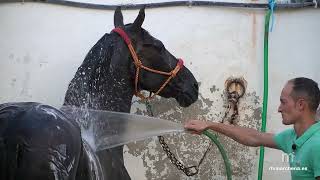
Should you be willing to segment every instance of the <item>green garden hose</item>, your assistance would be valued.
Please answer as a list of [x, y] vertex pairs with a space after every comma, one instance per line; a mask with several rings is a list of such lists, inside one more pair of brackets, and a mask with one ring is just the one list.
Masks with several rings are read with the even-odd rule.
[[231, 165], [226, 153], [226, 152], [223, 147], [221, 143], [218, 140], [216, 135], [212, 134], [208, 131], [207, 130], [203, 132], [203, 134], [210, 138], [212, 142], [214, 142], [218, 148], [221, 154], [225, 164], [226, 172], [227, 176], [227, 180], [232, 180], [232, 178]]
[[[263, 104], [262, 121], [261, 132], [266, 132], [266, 121], [267, 115], [268, 95], [268, 48], [269, 28], [269, 23], [271, 14], [271, 10], [269, 9], [266, 14], [265, 17], [265, 24], [264, 43], [264, 85], [263, 100]], [[258, 180], [262, 180], [263, 171], [264, 155], [264, 147], [262, 146], [261, 145], [260, 150], [259, 164], [258, 175]]]

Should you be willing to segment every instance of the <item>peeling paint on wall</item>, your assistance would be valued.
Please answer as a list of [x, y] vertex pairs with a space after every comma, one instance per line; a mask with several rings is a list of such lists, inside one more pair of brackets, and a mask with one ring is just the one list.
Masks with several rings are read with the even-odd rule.
[[[235, 121], [236, 125], [259, 128], [261, 119], [261, 99], [263, 83], [263, 34], [265, 11], [222, 8], [192, 7], [173, 7], [148, 9], [144, 27], [152, 34], [159, 38], [174, 55], [185, 59], [185, 63], [195, 75], [197, 80], [203, 83], [199, 100], [196, 104], [186, 109], [176, 108], [177, 104], [172, 100], [160, 99], [153, 101], [156, 116], [178, 122], [191, 118], [208, 119], [219, 122], [225, 113], [226, 103], [223, 85], [218, 85], [230, 75], [244, 75], [250, 84], [250, 89], [239, 103], [240, 118]], [[38, 101], [59, 107], [63, 103], [65, 91], [71, 79], [88, 51], [101, 35], [113, 29], [113, 11], [102, 11], [41, 4], [26, 3], [20, 4], [8, 3], [0, 6], [0, 17], [2, 17], [0, 32], [2, 39], [0, 43], [0, 73], [1, 77], [0, 92], [0, 102], [25, 101]], [[279, 103], [279, 97], [283, 84], [288, 80], [298, 75], [309, 77], [320, 83], [318, 53], [319, 36], [314, 36], [320, 27], [318, 21], [320, 17], [319, 11], [318, 10], [282, 11], [277, 13], [277, 20], [278, 24], [270, 37], [269, 51], [277, 53], [270, 53], [269, 74], [270, 89], [269, 96], [268, 119], [281, 119], [276, 109]], [[156, 138], [141, 142], [128, 144], [125, 155], [129, 159], [127, 164], [133, 180], [161, 179], [225, 179], [224, 167], [223, 162], [217, 148], [213, 147], [200, 170], [200, 175], [189, 178], [184, 175], [171, 164], [162, 150]], [[256, 179], [257, 167], [252, 167], [259, 157], [255, 154], [258, 148], [246, 148], [223, 136], [219, 136], [221, 141], [225, 146], [232, 163], [234, 179]], [[206, 148], [208, 142], [205, 137], [178, 134], [165, 137], [169, 140], [169, 145], [182, 161], [192, 165], [197, 164]], [[281, 164], [276, 158], [281, 156], [280, 152], [266, 148], [265, 167], [275, 166]], [[263, 179], [290, 179], [290, 172], [281, 172], [281, 177], [277, 171], [264, 171]], [[269, 121], [267, 129], [273, 132], [279, 132], [285, 128], [279, 121]], [[136, 102], [132, 112], [147, 114], [143, 104]], [[124, 11], [130, 23], [136, 16], [137, 11], [133, 10]], [[112, 0], [105, 3], [113, 3], [129, 2], [128, 0]], [[29, 61], [23, 58], [29, 54], [31, 62], [25, 65]], [[29, 72], [30, 80], [26, 83], [26, 72]], [[309, 32], [302, 36], [300, 32]], [[301, 59], [305, 60], [302, 65]]]
[[[219, 151], [215, 145], [212, 146], [199, 170], [199, 174], [193, 177], [189, 177], [185, 175], [174, 166], [169, 160], [158, 142], [157, 138], [153, 138], [148, 140], [136, 142], [128, 144], [125, 154], [132, 156], [143, 158], [143, 166], [145, 170], [146, 179], [164, 179], [168, 180], [187, 179], [206, 179], [210, 180], [219, 179], [224, 179], [226, 175], [224, 162]], [[213, 85], [209, 90], [199, 88], [202, 91], [210, 91], [213, 97], [204, 97], [200, 92], [199, 100], [188, 108], [180, 108], [175, 100], [160, 98], [150, 101], [153, 109], [154, 116], [176, 122], [182, 123], [188, 119], [205, 119], [217, 122], [220, 122], [225, 113], [225, 105], [226, 101], [225, 92]], [[211, 142], [204, 136], [193, 135], [184, 133], [186, 134], [174, 134], [165, 136], [166, 141], [172, 151], [180, 161], [187, 166], [197, 165]], [[218, 134], [219, 140], [223, 145], [232, 164], [232, 173], [234, 179], [252, 179], [252, 175], [256, 168], [256, 160], [258, 156], [256, 153], [257, 148], [252, 148], [241, 145], [229, 138]], [[260, 97], [256, 95], [256, 92], [249, 92], [240, 99], [239, 106], [239, 119], [236, 120], [235, 124], [240, 126], [258, 129], [260, 127], [261, 115], [261, 102]], [[137, 108], [131, 110], [137, 114], [148, 115], [146, 110], [141, 102], [136, 102], [136, 106], [140, 106]]]

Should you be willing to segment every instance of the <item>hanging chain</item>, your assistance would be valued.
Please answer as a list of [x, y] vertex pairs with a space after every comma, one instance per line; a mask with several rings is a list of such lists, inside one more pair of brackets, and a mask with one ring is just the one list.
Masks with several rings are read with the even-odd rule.
[[[233, 109], [233, 112], [230, 118], [230, 123], [233, 124], [235, 119], [236, 119], [238, 115], [239, 115], [238, 110], [239, 99], [244, 95], [245, 91], [245, 86], [243, 81], [238, 79], [234, 79], [229, 82], [228, 82], [226, 86], [226, 90], [228, 102], [227, 110], [226, 111], [223, 120], [222, 118], [222, 123], [223, 123], [227, 116], [230, 112], [231, 108]], [[232, 84], [235, 84], [240, 86], [241, 90], [240, 92], [235, 91], [237, 90], [230, 91], [229, 89]]]
[[[163, 136], [158, 136], [159, 143], [169, 159], [171, 163], [175, 165], [178, 169], [182, 171], [188, 176], [193, 176], [197, 174], [198, 174], [200, 165], [202, 164], [207, 154], [210, 150], [212, 146], [212, 142], [210, 142], [210, 144], [197, 165], [187, 167], [180, 162], [171, 151]], [[236, 91], [233, 91], [229, 92], [228, 90], [230, 86], [233, 82], [229, 83], [227, 86], [227, 91], [228, 105], [224, 116], [222, 119], [222, 124], [230, 112], [232, 107], [233, 111], [233, 114], [232, 112], [230, 123], [233, 124], [233, 122], [236, 118], [238, 115], [238, 107], [239, 99], [243, 96], [245, 92], [245, 88], [244, 84], [240, 83], [240, 81], [235, 81], [236, 84], [238, 82], [242, 89], [242, 91], [240, 94]], [[153, 117], [154, 115], [150, 104], [149, 101], [145, 101], [146, 103], [147, 113], [151, 116]]]
[[[202, 164], [207, 154], [210, 150], [212, 146], [212, 142], [210, 142], [210, 144], [200, 160], [197, 166], [196, 165], [187, 167], [180, 162], [171, 151], [163, 136], [158, 136], [159, 143], [169, 159], [171, 163], [175, 165], [178, 169], [182, 171], [188, 176], [193, 176], [197, 174], [198, 174], [200, 165]], [[244, 84], [238, 82], [240, 82], [241, 81], [234, 81], [237, 83], [241, 86], [242, 90], [243, 90], [241, 94], [235, 91], [230, 92], [228, 91], [227, 92], [228, 104], [227, 109], [223, 118], [222, 119], [222, 123], [223, 123], [225, 119], [230, 112], [231, 108], [233, 108], [233, 113], [231, 116], [231, 122], [233, 125], [233, 122], [238, 115], [238, 105], [239, 99], [243, 96], [245, 92], [245, 88]], [[154, 117], [154, 115], [150, 104], [148, 100], [145, 101], [146, 105], [147, 112], [150, 116]], [[228, 89], [232, 83], [227, 84], [227, 90], [229, 90]]]
[[[172, 164], [174, 164], [178, 169], [182, 171], [188, 176], [193, 176], [197, 174], [198, 174], [200, 165], [201, 165], [207, 154], [210, 150], [212, 145], [210, 142], [210, 144], [205, 153], [204, 153], [197, 166], [196, 165], [187, 167], [180, 162], [171, 151], [163, 136], [158, 136], [158, 139], [161, 146], [164, 151]], [[148, 114], [153, 117], [154, 115], [150, 105], [149, 101], [146, 101], [146, 106]]]
[[233, 109], [233, 112], [231, 116], [230, 123], [233, 124], [233, 122], [236, 118], [238, 115], [238, 103], [241, 96], [235, 91], [234, 91], [230, 93], [228, 92], [227, 91], [228, 95], [227, 94], [228, 102], [228, 106], [223, 119], [222, 118], [222, 123], [223, 123], [225, 119], [230, 112], [231, 108]]

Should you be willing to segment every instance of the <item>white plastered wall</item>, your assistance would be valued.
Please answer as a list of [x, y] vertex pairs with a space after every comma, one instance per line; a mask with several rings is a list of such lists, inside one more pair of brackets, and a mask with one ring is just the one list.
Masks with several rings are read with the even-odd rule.
[[[49, 104], [57, 107], [61, 105], [69, 82], [88, 51], [103, 34], [112, 30], [113, 26], [113, 11], [84, 9], [37, 3], [17, 3], [13, 4], [0, 4], [0, 103], [12, 101], [37, 101]], [[209, 108], [211, 114], [224, 111], [223, 102], [220, 96], [224, 87], [224, 81], [231, 76], [243, 76], [248, 83], [247, 92], [253, 93], [258, 97], [259, 103], [255, 106], [262, 107], [263, 83], [263, 43], [264, 11], [260, 10], [229, 8], [205, 7], [169, 7], [171, 8], [146, 9], [146, 17], [143, 27], [163, 42], [168, 50], [177, 57], [183, 57], [186, 65], [194, 74], [197, 79], [201, 83], [200, 90], [203, 99], [208, 99], [214, 102], [213, 108]], [[269, 100], [267, 126], [269, 132], [279, 132], [287, 127], [281, 125], [281, 118], [277, 112], [279, 97], [282, 87], [287, 80], [299, 76], [305, 76], [313, 79], [320, 83], [320, 63], [318, 55], [319, 44], [320, 14], [319, 10], [308, 9], [304, 10], [276, 11], [274, 28], [269, 37]], [[269, 166], [288, 166], [281, 161], [282, 153], [275, 150], [266, 149], [264, 169], [264, 179], [289, 179], [289, 172], [283, 171], [268, 171]], [[125, 155], [127, 167], [132, 178], [138, 180], [154, 178], [154, 176], [146, 175], [148, 170], [142, 161], [145, 161], [153, 166], [152, 160], [142, 160], [142, 156], [135, 156], [128, 150]], [[247, 175], [233, 177], [237, 179], [257, 179], [258, 155], [256, 155], [253, 170]], [[125, 24], [133, 21], [137, 14], [138, 10], [123, 10]], [[221, 169], [216, 169], [216, 177], [211, 174], [212, 179], [221, 179]], [[118, 1], [112, 0], [107, 3], [133, 3], [133, 1]], [[155, 145], [152, 140], [148, 145], [149, 151]], [[160, 1], [135, 1], [137, 3], [158, 2]], [[253, 112], [240, 112], [240, 115], [247, 115]], [[208, 90], [212, 88], [221, 89], [215, 92]], [[239, 162], [231, 161], [235, 166]], [[179, 179], [188, 179], [181, 175]], [[158, 179], [164, 178], [159, 174]], [[169, 172], [164, 169], [162, 173]]]

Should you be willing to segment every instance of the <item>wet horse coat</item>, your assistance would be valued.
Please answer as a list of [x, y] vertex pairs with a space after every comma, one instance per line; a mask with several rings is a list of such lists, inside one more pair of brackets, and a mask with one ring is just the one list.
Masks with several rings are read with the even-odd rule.
[[37, 103], [28, 102], [24, 103], [12, 103], [0, 104], [0, 179], [7, 180], [26, 180], [63, 179], [76, 179], [76, 173], [78, 169], [79, 159], [81, 151], [81, 142], [80, 129], [76, 123], [60, 111], [52, 107]]
[[[95, 45], [90, 51], [76, 73], [68, 88], [65, 98], [64, 104], [95, 109], [123, 112], [130, 112], [132, 98], [135, 92], [134, 85], [134, 81], [136, 70], [135, 65], [127, 46], [122, 38], [114, 31], [109, 34], [105, 34]], [[133, 24], [124, 25], [121, 11], [118, 8], [115, 12], [114, 21], [115, 26], [123, 29], [129, 36], [136, 52], [143, 65], [158, 70], [169, 72], [176, 67], [178, 60], [169, 52], [165, 48], [161, 41], [153, 37], [145, 30], [141, 26], [144, 20], [144, 9], [141, 9], [138, 16]], [[198, 92], [198, 85], [192, 74], [187, 68], [183, 67], [178, 73], [176, 77], [158, 94], [167, 98], [171, 97], [175, 98], [181, 106], [188, 106], [197, 100]], [[130, 179], [123, 161], [123, 146], [110, 149], [98, 153], [99, 158], [105, 173], [106, 179]], [[141, 70], [139, 80], [138, 89], [142, 89], [153, 92], [157, 91], [167, 77], [162, 75]], [[80, 122], [84, 126], [91, 126], [86, 122]]]
[[[33, 180], [52, 179], [73, 179], [80, 180], [99, 179], [100, 175], [96, 164], [101, 165], [105, 180], [114, 180], [131, 179], [124, 165], [123, 158], [123, 146], [102, 151], [97, 153], [99, 159], [92, 158], [85, 141], [81, 139], [80, 128], [87, 128], [91, 126], [90, 121], [76, 121], [55, 108], [37, 103], [10, 103], [0, 105], [0, 178], [8, 180], [15, 179]], [[118, 34], [112, 32], [103, 36], [91, 49], [69, 85], [65, 98], [64, 105], [70, 105], [85, 108], [123, 112], [130, 112], [132, 98], [135, 93], [134, 83], [136, 68], [127, 46]], [[130, 37], [138, 57], [145, 66], [162, 71], [169, 72], [176, 67], [178, 60], [166, 50], [162, 42], [153, 37], [145, 30], [141, 26], [144, 20], [144, 9], [140, 10], [139, 14], [133, 24], [124, 25], [121, 10], [117, 9], [115, 13], [115, 26], [123, 29]], [[197, 100], [198, 94], [198, 85], [192, 73], [184, 66], [158, 95], [167, 98], [175, 98], [180, 105], [184, 107], [188, 106]], [[159, 74], [141, 70], [139, 77], [138, 89], [156, 92], [165, 81], [167, 77]], [[96, 127], [106, 129], [104, 125]]]

